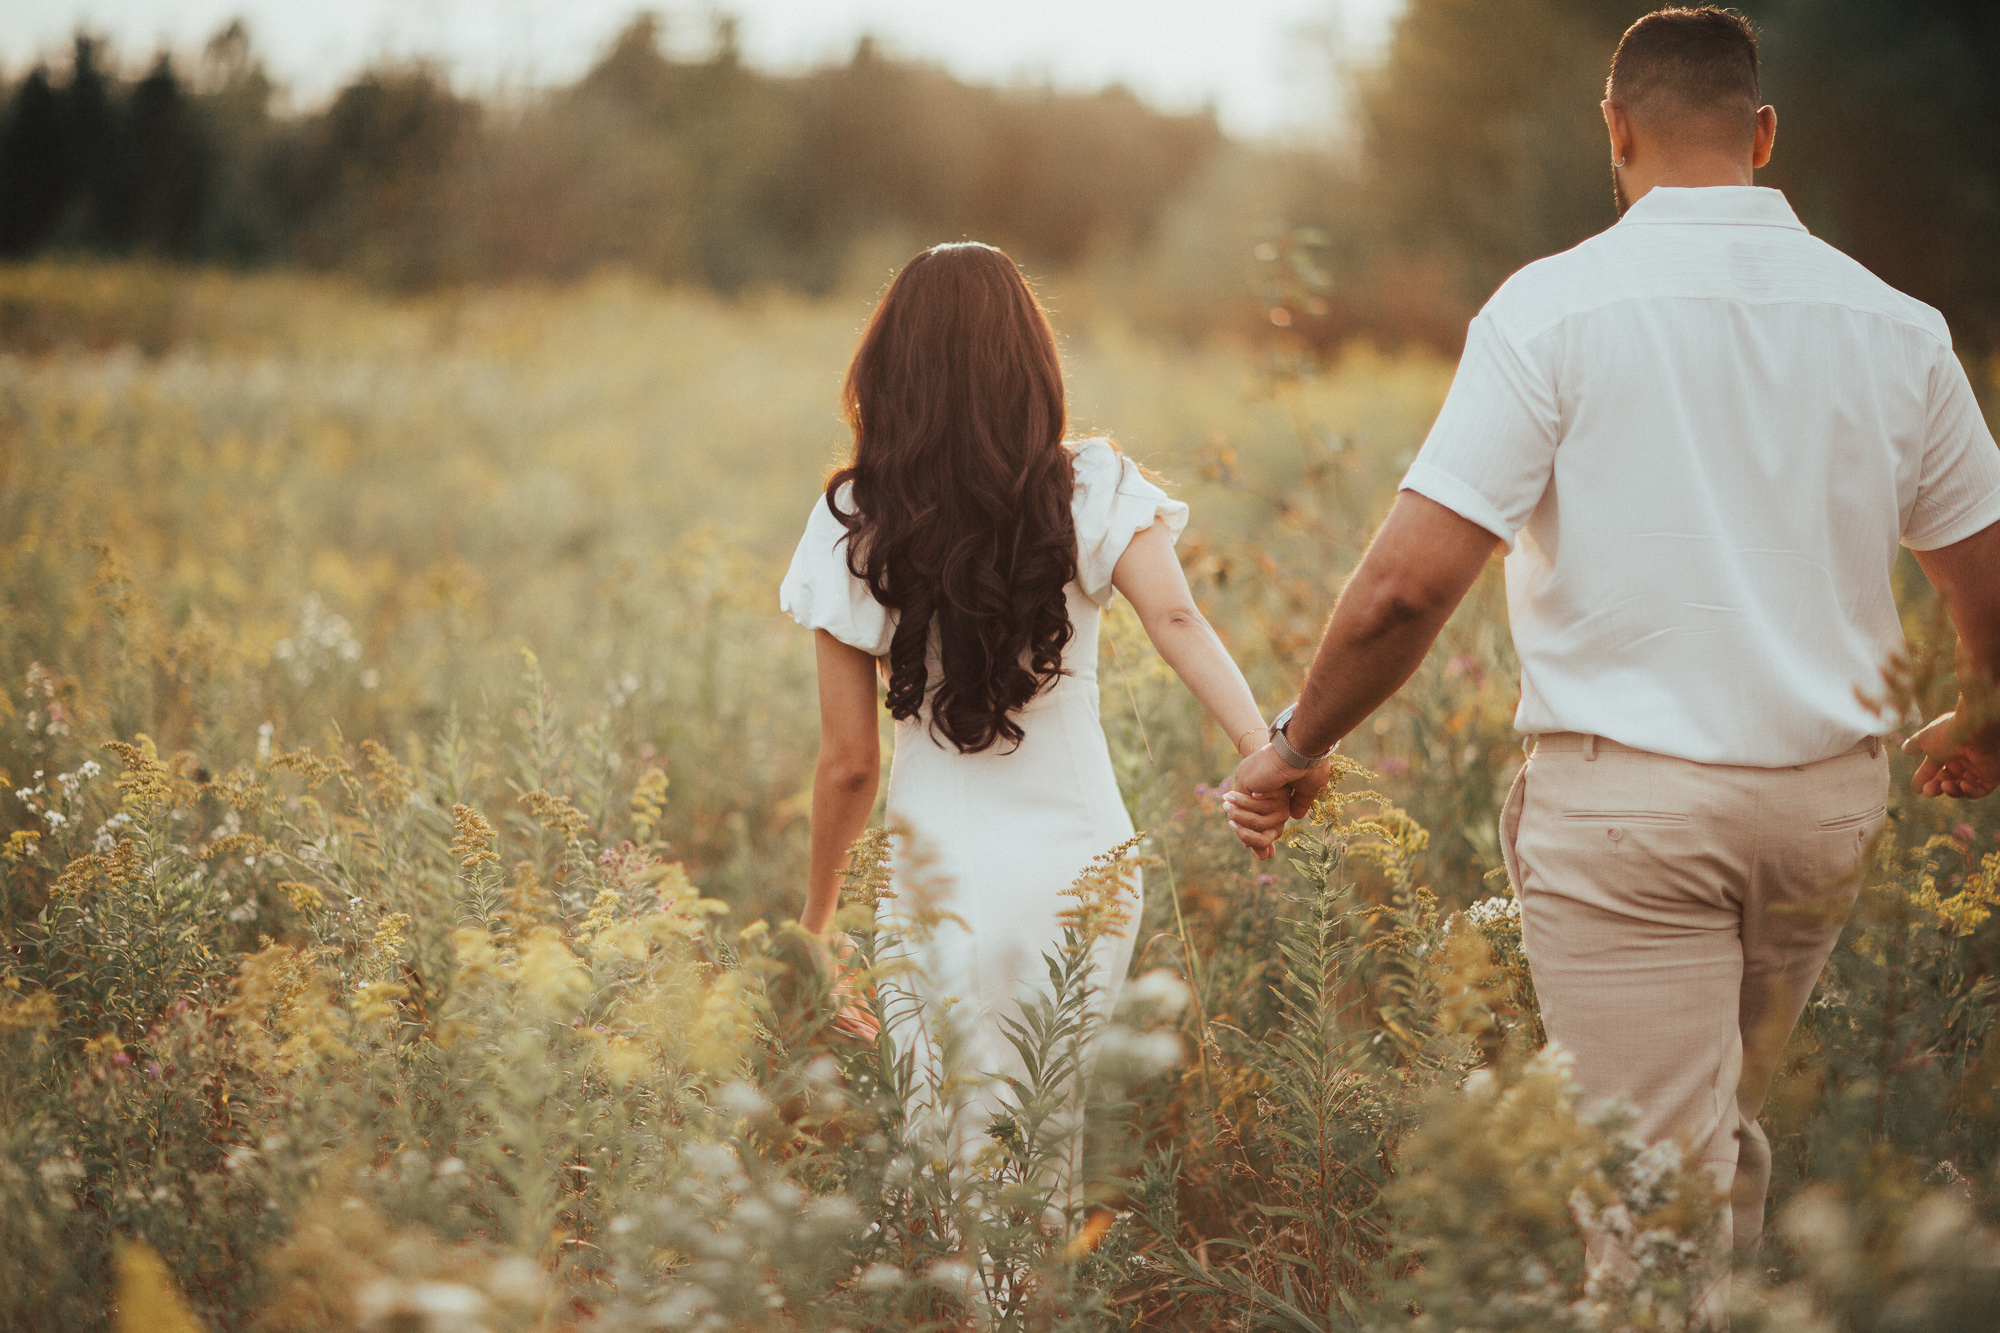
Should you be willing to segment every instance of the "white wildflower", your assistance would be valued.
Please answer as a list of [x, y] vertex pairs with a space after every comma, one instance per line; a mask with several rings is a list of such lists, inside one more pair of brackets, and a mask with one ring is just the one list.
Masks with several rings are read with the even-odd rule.
[[651, 1307], [647, 1314], [656, 1326], [672, 1328], [689, 1326], [715, 1305], [715, 1296], [705, 1288], [691, 1283], [679, 1288], [665, 1299]]
[[1521, 910], [1519, 900], [1512, 896], [1493, 896], [1475, 903], [1466, 909], [1466, 916], [1475, 926], [1484, 926], [1503, 921], [1519, 922]]
[[943, 1261], [932, 1265], [925, 1276], [928, 1282], [945, 1289], [962, 1292], [970, 1289], [974, 1276], [972, 1269], [965, 1264], [954, 1261]]
[[1648, 1203], [1653, 1200], [1661, 1185], [1681, 1169], [1685, 1157], [1680, 1144], [1675, 1139], [1663, 1139], [1644, 1149], [1625, 1169], [1628, 1199]]
[[875, 1291], [890, 1289], [902, 1285], [907, 1278], [900, 1268], [884, 1263], [875, 1263], [861, 1273], [858, 1279], [858, 1285], [862, 1290]]
[[515, 1255], [498, 1260], [489, 1270], [484, 1284], [488, 1293], [496, 1299], [513, 1304], [526, 1304], [539, 1300], [543, 1295], [546, 1286], [544, 1275], [539, 1265], [526, 1257]]
[[736, 1080], [724, 1085], [716, 1094], [716, 1105], [734, 1119], [758, 1119], [770, 1114], [771, 1104], [758, 1089], [744, 1081]]
[[1179, 1015], [1190, 1001], [1191, 992], [1185, 982], [1168, 968], [1154, 968], [1135, 979], [1125, 990], [1125, 1002], [1135, 1010], [1150, 1017], [1157, 1016], [1162, 1019], [1170, 1019]]

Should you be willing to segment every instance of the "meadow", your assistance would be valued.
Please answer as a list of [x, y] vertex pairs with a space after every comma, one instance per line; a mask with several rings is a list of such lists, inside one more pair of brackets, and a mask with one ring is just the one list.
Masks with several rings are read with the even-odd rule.
[[[1148, 883], [1134, 981], [1087, 1081], [1078, 1054], [1092, 1026], [1077, 961], [1116, 900], [1117, 866], [1080, 882], [1076, 929], [1021, 1037], [1038, 1072], [977, 1162], [949, 1150], [952, 1107], [909, 1115], [907, 1068], [833, 1031], [826, 983], [797, 937], [816, 726], [809, 637], [776, 611], [776, 585], [808, 507], [844, 446], [836, 389], [873, 289], [726, 298], [606, 275], [567, 289], [479, 289], [391, 299], [327, 279], [50, 262], [0, 269], [0, 832], [0, 1325], [10, 1329], [1673, 1329], [1690, 1327], [1715, 1200], [1692, 1166], [1576, 1115], [1560, 1057], [1543, 1051], [1492, 819], [1521, 757], [1498, 564], [1489, 569], [1414, 682], [1351, 745], [1355, 768], [1269, 867], [1239, 852], [1212, 794], [1230, 755], [1122, 612], [1106, 621], [1104, 712]], [[1792, 1047], [1766, 1120], [1779, 1164], [1762, 1272], [1737, 1281], [1739, 1329], [1989, 1329], [2000, 1303], [1999, 819], [1991, 809], [1896, 797], [1850, 928]], [[1108, 432], [1194, 507], [1181, 552], [1201, 600], [1271, 710], [1295, 690], [1325, 614], [1442, 398], [1452, 369], [1433, 355], [1154, 335], [1084, 285], [1051, 284], [1078, 434]], [[1907, 560], [1898, 580], [1913, 651], [1884, 690], [1934, 713], [1956, 693], [1937, 601]], [[866, 905], [885, 890], [877, 839], [857, 859], [849, 920], [875, 958]], [[1068, 1115], [1090, 1109], [1086, 1182], [1054, 1184]], [[1618, 1236], [1631, 1264], [1590, 1272], [1583, 1226]]]

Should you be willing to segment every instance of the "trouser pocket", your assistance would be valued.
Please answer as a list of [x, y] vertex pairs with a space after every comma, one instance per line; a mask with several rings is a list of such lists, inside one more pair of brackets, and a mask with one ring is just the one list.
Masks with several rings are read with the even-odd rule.
[[1511, 888], [1517, 899], [1521, 896], [1523, 888], [1517, 849], [1517, 843], [1525, 801], [1525, 795], [1529, 769], [1533, 765], [1531, 760], [1522, 765], [1511, 785], [1500, 816], [1498, 828], [1501, 853]]

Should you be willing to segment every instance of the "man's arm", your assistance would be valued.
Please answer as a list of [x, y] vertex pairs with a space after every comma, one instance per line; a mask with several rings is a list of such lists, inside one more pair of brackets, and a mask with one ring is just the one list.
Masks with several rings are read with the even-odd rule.
[[1943, 598], [1960, 640], [1960, 678], [1984, 678], [1984, 708], [1966, 708], [1968, 700], [1962, 695], [1960, 711], [1940, 716], [1907, 742], [1904, 749], [1926, 756], [1913, 778], [1913, 787], [1927, 795], [1980, 798], [2000, 787], [2000, 719], [1993, 710], [2000, 701], [1990, 693], [2000, 673], [2000, 522], [1954, 544], [1913, 554]]
[[[1341, 594], [1286, 733], [1292, 747], [1309, 754], [1323, 751], [1354, 728], [1409, 679], [1499, 543], [1493, 533], [1423, 495], [1404, 490]], [[1248, 757], [1237, 770], [1231, 788], [1257, 794], [1292, 788], [1291, 815], [1302, 817], [1325, 778], [1285, 765], [1268, 745]], [[1271, 846], [1284, 825], [1286, 812], [1280, 808], [1274, 815], [1239, 821], [1239, 837], [1255, 850]]]

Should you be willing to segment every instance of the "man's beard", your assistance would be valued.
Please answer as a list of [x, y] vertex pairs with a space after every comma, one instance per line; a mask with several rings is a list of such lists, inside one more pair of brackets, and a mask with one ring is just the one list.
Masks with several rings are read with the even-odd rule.
[[1630, 206], [1625, 196], [1622, 186], [1622, 181], [1618, 165], [1614, 162], [1611, 168], [1614, 202], [1617, 215], [1621, 218], [1625, 215]]

